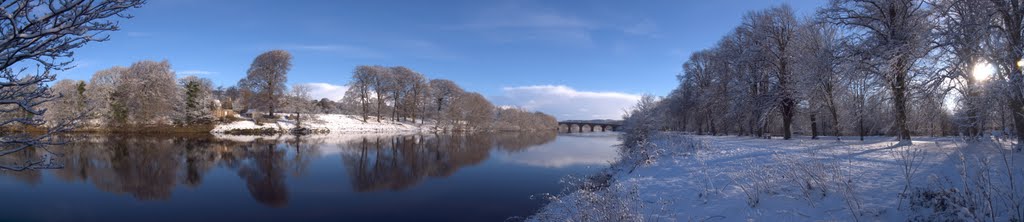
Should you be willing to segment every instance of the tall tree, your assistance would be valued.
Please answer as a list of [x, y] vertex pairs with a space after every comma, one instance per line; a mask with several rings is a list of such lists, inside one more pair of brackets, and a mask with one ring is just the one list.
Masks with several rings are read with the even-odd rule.
[[994, 23], [995, 31], [993, 39], [997, 51], [994, 56], [998, 74], [996, 78], [1004, 87], [1002, 91], [1014, 123], [1018, 144], [1024, 144], [1024, 78], [1022, 70], [1024, 66], [1024, 0], [989, 0], [993, 3], [996, 19]]
[[172, 120], [175, 109], [179, 103], [181, 98], [178, 93], [178, 87], [175, 74], [172, 70], [169, 62], [165, 60], [160, 62], [146, 60], [133, 63], [118, 80], [112, 96], [116, 105], [123, 110], [118, 110], [122, 116], [122, 122], [132, 125], [145, 124], [162, 124]]
[[[843, 42], [837, 27], [822, 23], [808, 23], [801, 27], [799, 38], [798, 54], [796, 55], [799, 78], [804, 80], [802, 86], [806, 99], [811, 100], [809, 110], [812, 129], [816, 129], [816, 115], [819, 107], [826, 109], [829, 115], [829, 123], [837, 140], [839, 141], [842, 129], [840, 121], [839, 105], [840, 101], [839, 95], [842, 88], [843, 74], [844, 69], [849, 67], [848, 63], [843, 54]], [[816, 130], [812, 134], [817, 135]]]
[[213, 111], [211, 105], [213, 101], [213, 92], [212, 81], [208, 79], [190, 75], [179, 80], [179, 84], [182, 92], [182, 100], [183, 104], [181, 106], [183, 122], [186, 124], [190, 124], [207, 121], [212, 118]]
[[990, 26], [995, 18], [992, 14], [993, 4], [989, 1], [965, 1], [944, 0], [935, 2], [937, 17], [945, 18], [938, 21], [936, 28], [936, 40], [939, 44], [939, 61], [947, 65], [941, 70], [949, 86], [946, 90], [959, 94], [960, 110], [958, 121], [966, 130], [966, 135], [970, 137], [977, 137], [981, 135], [983, 126], [984, 111], [989, 109], [982, 94], [982, 89], [985, 85], [983, 79], [976, 79], [972, 72], [976, 69], [989, 64], [986, 51], [987, 47], [986, 41], [990, 36]]
[[898, 138], [905, 143], [909, 143], [911, 134], [908, 124], [908, 95], [911, 79], [910, 72], [919, 59], [927, 55], [929, 50], [929, 36], [932, 25], [928, 19], [932, 12], [923, 0], [832, 0], [827, 8], [822, 11], [823, 15], [831, 22], [852, 29], [853, 37], [861, 47], [858, 53], [871, 58], [870, 63], [878, 70], [875, 74], [880, 75], [892, 95], [892, 102]]
[[373, 67], [369, 66], [361, 65], [356, 67], [353, 72], [352, 79], [350, 82], [349, 87], [343, 99], [347, 101], [355, 101], [354, 104], [358, 105], [359, 114], [363, 117], [363, 122], [367, 122], [367, 119], [370, 112], [369, 108], [371, 92], [373, 84]]
[[430, 98], [434, 111], [434, 117], [440, 122], [445, 115], [444, 113], [449, 109], [454, 99], [459, 95], [463, 94], [464, 90], [451, 80], [443, 79], [433, 79], [429, 81], [429, 90]]
[[380, 122], [383, 117], [381, 113], [383, 106], [386, 102], [388, 91], [388, 87], [393, 79], [390, 71], [387, 67], [379, 66], [371, 66], [370, 73], [370, 83], [376, 97], [376, 111], [377, 121]]
[[303, 118], [302, 114], [311, 113], [315, 106], [315, 104], [310, 95], [312, 88], [308, 85], [299, 84], [291, 87], [287, 100], [287, 105], [290, 110], [296, 114], [295, 121], [296, 119], [296, 126], [301, 127], [303, 126], [304, 116]]
[[793, 42], [796, 37], [799, 25], [791, 8], [787, 5], [760, 11], [754, 12], [744, 17], [744, 24], [748, 26], [755, 37], [754, 46], [758, 47], [767, 64], [775, 84], [775, 93], [783, 123], [783, 139], [790, 139], [792, 135], [792, 128], [793, 118], [797, 109], [796, 105], [797, 99], [795, 94], [797, 78], [793, 77], [794, 56], [795, 52], [794, 47], [797, 44]]
[[249, 90], [253, 94], [251, 100], [247, 101], [252, 108], [266, 109], [272, 117], [281, 105], [286, 90], [287, 74], [292, 66], [291, 62], [292, 56], [289, 52], [282, 50], [272, 50], [261, 54], [255, 58], [247, 72], [247, 76], [238, 83], [239, 87]]

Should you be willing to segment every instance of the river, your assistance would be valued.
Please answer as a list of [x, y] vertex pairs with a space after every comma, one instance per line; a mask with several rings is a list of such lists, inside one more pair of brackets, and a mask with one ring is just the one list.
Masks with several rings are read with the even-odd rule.
[[617, 159], [617, 133], [558, 134], [548, 133], [443, 134], [351, 134], [297, 138], [292, 136], [270, 137], [192, 135], [165, 136], [76, 135], [66, 144], [47, 147], [50, 152], [40, 149], [30, 149], [0, 157], [0, 164], [19, 164], [52, 152], [60, 156], [55, 160], [64, 168], [20, 171], [0, 171], [0, 221], [374, 221], [500, 221], [527, 216], [537, 211], [545, 203], [540, 194], [560, 192], [564, 187], [560, 180], [569, 175], [587, 175], [598, 171]]

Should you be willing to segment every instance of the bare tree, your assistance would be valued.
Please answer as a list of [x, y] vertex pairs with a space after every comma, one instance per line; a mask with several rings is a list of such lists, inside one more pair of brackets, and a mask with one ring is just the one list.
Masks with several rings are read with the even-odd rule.
[[[140, 0], [96, 1], [36, 0], [16, 0], [0, 2], [0, 7], [4, 8], [0, 25], [0, 114], [26, 113], [31, 115], [0, 115], [0, 128], [28, 126], [39, 126], [47, 123], [42, 118], [47, 110], [40, 105], [58, 97], [51, 93], [46, 83], [55, 80], [56, 71], [63, 71], [73, 67], [73, 51], [91, 42], [108, 41], [105, 32], [118, 30], [117, 23], [111, 19], [131, 17], [124, 11], [139, 7], [145, 2]], [[41, 135], [32, 135], [24, 133], [4, 133], [0, 138], [0, 156], [20, 151], [25, 148], [53, 143], [52, 135], [67, 130], [78, 121], [69, 121], [62, 123], [51, 124], [47, 132]], [[16, 167], [0, 166], [0, 169], [13, 170], [21, 170], [54, 166], [43, 160]], [[30, 67], [34, 65], [40, 67], [34, 73], [20, 67]]]
[[359, 114], [363, 117], [363, 122], [367, 122], [367, 118], [370, 112], [369, 108], [374, 76], [373, 77], [374, 68], [370, 66], [362, 66], [357, 66], [353, 72], [352, 79], [344, 97], [344, 101], [353, 101], [346, 103], [358, 105]]
[[302, 114], [307, 113], [305, 114], [311, 113], [314, 108], [314, 103], [310, 95], [312, 88], [308, 85], [299, 84], [297, 85], [293, 85], [289, 91], [286, 103], [289, 109], [296, 114], [295, 120], [297, 128], [303, 128], [303, 118]]
[[443, 79], [433, 79], [429, 81], [429, 95], [434, 111], [434, 117], [439, 124], [442, 123], [444, 118], [449, 110], [451, 110], [451, 105], [456, 97], [464, 93], [464, 90], [451, 80]]
[[494, 106], [481, 95], [477, 93], [465, 93], [457, 98], [453, 107], [456, 107], [457, 111], [458, 119], [460, 128], [464, 130], [481, 129], [486, 129], [493, 120], [494, 118]]
[[417, 119], [423, 119], [426, 115], [426, 103], [429, 102], [427, 99], [428, 84], [426, 78], [421, 74], [415, 71], [412, 75], [408, 76], [407, 96], [404, 103], [407, 115], [415, 121]]
[[408, 105], [406, 99], [411, 88], [413, 79], [418, 75], [418, 79], [422, 79], [422, 75], [410, 69], [403, 66], [398, 66], [396, 67], [389, 67], [390, 72], [385, 87], [389, 94], [393, 103], [392, 116], [392, 121], [397, 121], [399, 117], [399, 111]]
[[749, 26], [756, 40], [754, 42], [767, 62], [768, 67], [776, 85], [775, 90], [776, 96], [783, 122], [783, 139], [790, 139], [792, 135], [792, 123], [797, 108], [795, 94], [798, 79], [793, 77], [794, 55], [794, 40], [797, 34], [799, 24], [793, 13], [792, 9], [787, 5], [750, 13], [744, 19], [744, 25]]
[[859, 53], [871, 58], [870, 62], [879, 71], [875, 73], [881, 76], [892, 95], [892, 104], [895, 115], [895, 125], [898, 130], [898, 138], [906, 143], [910, 142], [910, 130], [908, 124], [908, 95], [911, 79], [910, 73], [916, 62], [921, 58], [927, 55], [929, 48], [929, 34], [932, 24], [928, 21], [931, 11], [922, 0], [832, 0], [827, 8], [822, 11], [823, 15], [830, 21], [836, 24], [853, 29], [853, 38], [860, 46]]
[[238, 83], [239, 87], [249, 90], [253, 94], [251, 100], [247, 102], [254, 108], [261, 109], [267, 109], [270, 116], [274, 115], [276, 110], [281, 104], [281, 99], [284, 95], [286, 90], [287, 74], [292, 65], [291, 62], [292, 56], [289, 52], [282, 50], [272, 50], [261, 54], [255, 58], [247, 72], [247, 76]]
[[[806, 98], [811, 101], [810, 114], [812, 129], [816, 128], [816, 110], [819, 106], [824, 108], [828, 111], [830, 123], [833, 130], [833, 135], [839, 140], [842, 130], [839, 111], [839, 95], [844, 87], [842, 85], [844, 70], [849, 67], [848, 63], [843, 54], [843, 43], [836, 27], [827, 24], [817, 23], [808, 23], [802, 27], [799, 37], [798, 53], [796, 57], [799, 62], [795, 64], [798, 68], [801, 76], [797, 78], [803, 79], [802, 88]], [[817, 131], [813, 130], [812, 134], [817, 137]]]
[[376, 116], [379, 123], [383, 117], [381, 113], [383, 106], [386, 102], [388, 91], [388, 87], [393, 79], [391, 75], [390, 69], [382, 66], [371, 66], [370, 73], [370, 84], [376, 97]]
[[1017, 137], [1017, 144], [1024, 144], [1024, 78], [1022, 70], [1024, 62], [1024, 0], [990, 0], [993, 5], [995, 18], [993, 35], [995, 51], [994, 55], [997, 72], [996, 80], [1005, 88], [1001, 90], [1013, 120]]
[[942, 18], [936, 26], [936, 40], [939, 44], [939, 61], [946, 64], [945, 68], [941, 70], [949, 86], [945, 91], [951, 91], [959, 94], [960, 107], [958, 120], [966, 129], [966, 135], [976, 137], [981, 135], [985, 116], [984, 111], [989, 109], [986, 98], [982, 95], [985, 84], [979, 79], [974, 78], [972, 71], [979, 66], [988, 64], [985, 51], [987, 46], [986, 41], [989, 37], [989, 26], [995, 21], [992, 15], [993, 3], [988, 1], [965, 1], [943, 0], [935, 3], [937, 16]]

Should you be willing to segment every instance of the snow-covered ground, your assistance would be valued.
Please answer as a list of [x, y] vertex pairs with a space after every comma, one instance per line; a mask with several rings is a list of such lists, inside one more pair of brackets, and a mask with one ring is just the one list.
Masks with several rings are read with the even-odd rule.
[[[337, 114], [316, 114], [312, 120], [308, 120], [302, 124], [306, 127], [315, 130], [327, 130], [330, 134], [351, 133], [386, 132], [409, 132], [428, 131], [434, 129], [433, 124], [423, 124], [416, 122], [393, 121], [385, 119], [379, 122], [372, 116], [367, 122], [363, 122], [361, 117], [357, 116]], [[244, 120], [227, 123], [223, 123], [216, 126], [211, 132], [217, 134], [221, 134], [233, 130], [251, 130], [272, 129], [278, 132], [288, 132], [296, 126], [295, 121], [282, 118], [273, 123], [266, 123], [259, 125], [250, 120]]]
[[[1024, 153], [1009, 152], [1009, 142], [990, 138], [968, 143], [956, 138], [915, 138], [912, 146], [896, 146], [892, 138], [873, 137], [863, 142], [847, 137], [841, 143], [834, 138], [781, 140], [771, 140], [731, 136], [689, 136], [671, 133], [662, 133], [655, 136], [648, 148], [653, 154], [636, 164], [624, 163], [613, 165], [608, 171], [612, 179], [606, 185], [580, 185], [583, 189], [548, 197], [552, 202], [530, 219], [545, 221], [826, 221], [945, 221], [973, 221], [978, 220], [1005, 221], [1021, 217], [1024, 204], [1021, 169]], [[905, 168], [912, 172], [910, 187], [904, 195], [905, 178]], [[568, 179], [570, 184], [577, 185], [595, 180]]]

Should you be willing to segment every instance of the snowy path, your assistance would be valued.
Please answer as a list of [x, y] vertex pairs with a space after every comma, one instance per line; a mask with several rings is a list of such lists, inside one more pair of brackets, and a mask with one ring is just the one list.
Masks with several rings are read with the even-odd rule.
[[[627, 220], [664, 221], [813, 221], [828, 220], [851, 221], [905, 221], [913, 218], [934, 220], [932, 208], [909, 210], [907, 199], [900, 204], [900, 194], [904, 187], [903, 167], [895, 153], [907, 147], [897, 147], [890, 138], [874, 137], [862, 142], [852, 138], [838, 142], [832, 137], [813, 140], [802, 138], [791, 140], [771, 140], [730, 136], [702, 136], [690, 137], [677, 134], [659, 134], [654, 143], [659, 154], [652, 163], [638, 167], [630, 173], [630, 169], [618, 169], [613, 172], [614, 182], [607, 193], [596, 195], [579, 191], [557, 200], [534, 218], [542, 220], [571, 218], [580, 219], [580, 214], [636, 214]], [[1002, 146], [990, 140], [967, 144], [951, 138], [916, 138], [910, 149], [924, 150], [922, 164], [912, 183], [915, 188], [937, 187], [940, 182], [948, 181], [954, 185], [960, 183], [960, 152], [964, 153], [965, 160], [971, 166], [983, 157], [1002, 164]], [[707, 145], [697, 151], [686, 150], [694, 143]], [[1023, 160], [1019, 154], [1010, 154], [1016, 163]], [[609, 197], [617, 199], [612, 201], [601, 199]]]

